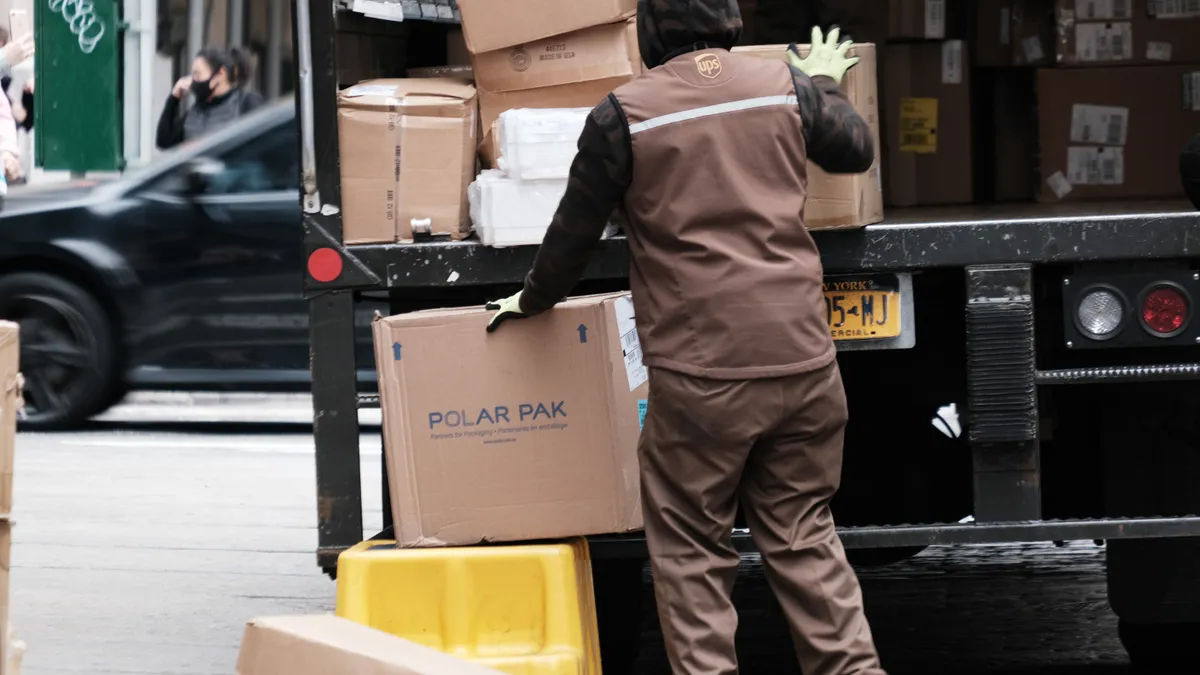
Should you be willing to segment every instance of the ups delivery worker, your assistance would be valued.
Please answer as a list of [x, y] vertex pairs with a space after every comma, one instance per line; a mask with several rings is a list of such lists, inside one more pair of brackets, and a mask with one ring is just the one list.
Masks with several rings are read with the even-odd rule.
[[864, 611], [860, 587], [835, 530], [829, 504], [839, 486], [847, 405], [825, 314], [820, 258], [803, 220], [808, 160], [836, 174], [864, 172], [874, 163], [871, 130], [839, 90], [840, 79], [856, 62], [833, 28], [827, 39], [815, 28], [808, 58], [790, 48], [788, 64], [729, 53], [741, 34], [742, 20], [735, 0], [639, 0], [637, 19], [640, 50], [648, 72], [613, 92], [586, 120], [565, 193], [520, 293], [489, 305], [495, 312], [489, 332], [505, 321], [545, 312], [569, 293], [580, 277], [615, 207], [624, 211], [631, 257], [631, 289], [644, 359], [650, 371], [648, 410], [639, 444], [642, 498], [659, 614], [672, 668], [677, 675], [732, 675], [738, 670], [734, 647], [737, 616], [730, 597], [740, 558], [730, 542], [737, 504], [741, 505], [789, 624], [805, 675], [883, 674]]

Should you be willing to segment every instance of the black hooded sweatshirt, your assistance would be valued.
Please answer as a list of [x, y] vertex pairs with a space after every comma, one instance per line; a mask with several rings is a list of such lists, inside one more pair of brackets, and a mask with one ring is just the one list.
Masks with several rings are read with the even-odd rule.
[[[520, 303], [522, 311], [529, 316], [546, 310], [566, 296], [581, 278], [611, 216], [620, 209], [632, 179], [633, 161], [628, 125], [617, 98], [610, 94], [588, 117], [578, 142], [578, 151], [570, 170], [567, 188], [526, 279]], [[637, 24], [640, 53], [646, 68], [656, 68], [674, 58], [701, 49], [731, 49], [741, 37], [742, 22], [737, 0], [638, 0]], [[868, 170], [874, 161], [874, 148], [869, 126], [853, 109], [835, 81], [827, 77], [812, 78], [792, 68], [809, 159], [829, 173], [860, 173]]]

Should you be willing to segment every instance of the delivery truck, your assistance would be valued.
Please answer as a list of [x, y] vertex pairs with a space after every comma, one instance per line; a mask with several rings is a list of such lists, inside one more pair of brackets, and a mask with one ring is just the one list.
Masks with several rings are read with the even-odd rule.
[[[1048, 203], [1016, 202], [885, 209], [883, 219], [860, 228], [814, 231], [824, 264], [827, 320], [837, 344], [850, 407], [842, 488], [834, 504], [842, 539], [858, 565], [893, 563], [933, 546], [1084, 540], [1107, 546], [1109, 599], [1120, 620], [1120, 637], [1135, 662], [1183, 659], [1200, 624], [1200, 454], [1200, 323], [1195, 317], [1200, 291], [1200, 216], [1172, 185], [1160, 199], [1062, 199], [1065, 178], [1088, 190], [1087, 177], [1065, 172], [1044, 183], [1057, 196]], [[342, 227], [346, 206], [339, 160], [338, 95], [356, 80], [378, 75], [378, 55], [362, 51], [433, 43], [460, 19], [459, 8], [448, 2], [300, 0], [294, 16], [306, 288], [309, 301], [319, 533], [318, 565], [334, 575], [338, 554], [363, 538], [358, 409], [379, 405], [378, 396], [360, 395], [355, 373], [354, 307], [362, 296], [385, 297], [393, 314], [425, 308], [480, 305], [519, 289], [537, 246], [492, 247], [422, 231], [416, 220], [409, 241], [348, 243]], [[635, 532], [591, 537], [604, 648], [610, 663], [635, 651], [645, 543]], [[602, 240], [576, 294], [627, 290], [628, 250], [620, 234]], [[1125, 160], [1137, 154], [1135, 125], [1155, 126], [1154, 120], [1118, 121], [1129, 126]], [[1174, 175], [1178, 154], [1159, 153], [1159, 174]], [[392, 510], [385, 496], [383, 538], [391, 539]], [[754, 547], [743, 529], [733, 539], [747, 552]], [[365, 67], [365, 76], [348, 74], [352, 60]]]

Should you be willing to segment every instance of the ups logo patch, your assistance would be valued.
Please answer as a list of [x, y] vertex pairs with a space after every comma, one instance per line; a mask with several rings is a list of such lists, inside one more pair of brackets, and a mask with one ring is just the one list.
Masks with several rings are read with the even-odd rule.
[[722, 71], [722, 65], [716, 54], [701, 54], [693, 58], [700, 75], [709, 79], [714, 79], [719, 76]]

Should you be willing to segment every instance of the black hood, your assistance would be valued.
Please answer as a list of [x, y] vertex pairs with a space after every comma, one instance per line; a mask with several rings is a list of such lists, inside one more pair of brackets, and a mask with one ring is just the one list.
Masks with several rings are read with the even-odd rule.
[[637, 23], [640, 54], [647, 68], [654, 68], [677, 56], [694, 51], [717, 48], [730, 49], [739, 41], [742, 30], [742, 20], [737, 0], [638, 0]]

